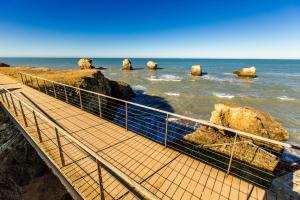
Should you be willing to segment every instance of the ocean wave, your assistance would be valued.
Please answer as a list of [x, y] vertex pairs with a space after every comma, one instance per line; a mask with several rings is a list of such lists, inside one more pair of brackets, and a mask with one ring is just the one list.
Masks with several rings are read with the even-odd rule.
[[180, 96], [180, 93], [168, 92], [163, 93], [169, 96]]
[[276, 98], [279, 99], [283, 101], [293, 101], [296, 99], [285, 96], [281, 96]]
[[235, 97], [234, 95], [224, 93], [220, 93], [214, 92], [213, 95], [219, 98], [226, 98], [231, 99]]
[[177, 82], [182, 80], [181, 77], [173, 75], [162, 75], [158, 77], [156, 76], [151, 76], [148, 78], [147, 79], [151, 81], [177, 81]]
[[206, 80], [214, 81], [223, 82], [227, 81], [228, 82], [232, 82], [233, 80], [234, 79], [224, 78], [219, 78], [215, 76], [210, 75], [208, 74], [209, 75], [204, 75], [202, 78]]

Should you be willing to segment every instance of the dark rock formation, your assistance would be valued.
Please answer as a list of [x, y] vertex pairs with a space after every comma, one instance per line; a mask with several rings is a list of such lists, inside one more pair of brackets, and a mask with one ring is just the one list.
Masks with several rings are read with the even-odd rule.
[[11, 66], [5, 63], [0, 63], [0, 67], [9, 67]]

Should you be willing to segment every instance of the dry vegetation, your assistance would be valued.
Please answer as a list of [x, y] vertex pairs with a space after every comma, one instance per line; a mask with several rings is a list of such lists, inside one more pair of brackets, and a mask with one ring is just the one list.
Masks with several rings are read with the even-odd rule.
[[19, 67], [0, 67], [0, 73], [8, 75], [21, 82], [20, 72], [26, 73], [34, 75], [59, 82], [64, 83], [69, 85], [78, 86], [81, 84], [83, 76], [84, 77], [90, 77], [97, 71], [95, 70], [51, 70], [47, 68]]

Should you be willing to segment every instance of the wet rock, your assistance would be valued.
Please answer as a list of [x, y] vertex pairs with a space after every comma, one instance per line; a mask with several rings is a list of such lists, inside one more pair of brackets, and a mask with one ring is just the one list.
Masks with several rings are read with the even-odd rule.
[[122, 63], [122, 70], [133, 70], [131, 62], [129, 59], [124, 59]]
[[80, 69], [84, 70], [85, 69], [92, 69], [96, 68], [92, 65], [92, 60], [87, 58], [81, 58], [78, 62], [78, 64], [80, 68]]
[[277, 121], [269, 114], [261, 111], [257, 109], [250, 107], [244, 107], [236, 105], [222, 104], [216, 104], [214, 110], [211, 115], [210, 122], [216, 124], [250, 133], [261, 136], [267, 138], [280, 141], [285, 141], [288, 139], [289, 135], [288, 131]]
[[11, 66], [5, 63], [0, 63], [0, 67], [9, 67]]
[[148, 69], [152, 70], [156, 70], [158, 65], [157, 63], [152, 61], [148, 61], [147, 64]]
[[252, 78], [257, 77], [256, 74], [256, 68], [254, 66], [247, 68], [243, 68], [233, 72], [235, 74], [240, 77], [247, 77]]
[[200, 65], [193, 65], [191, 68], [191, 75], [197, 76], [201, 76], [202, 74], [202, 69]]

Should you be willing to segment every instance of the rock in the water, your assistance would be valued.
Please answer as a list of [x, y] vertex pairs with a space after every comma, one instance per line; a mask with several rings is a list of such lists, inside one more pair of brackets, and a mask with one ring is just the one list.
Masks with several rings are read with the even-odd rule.
[[9, 67], [11, 66], [5, 63], [0, 63], [0, 67]]
[[158, 65], [157, 63], [152, 61], [148, 61], [147, 64], [148, 69], [152, 70], [156, 70]]
[[210, 122], [216, 124], [250, 133], [271, 139], [281, 141], [285, 141], [289, 138], [289, 134], [286, 129], [269, 114], [258, 110], [254, 108], [250, 107], [243, 107], [235, 105], [221, 104], [216, 104], [214, 110], [211, 115]]
[[202, 69], [200, 65], [193, 65], [191, 68], [191, 75], [197, 76], [201, 76], [202, 74]]
[[247, 68], [243, 68], [239, 70], [232, 72], [235, 74], [240, 77], [248, 77], [252, 78], [256, 77], [256, 68], [254, 66]]
[[92, 65], [92, 60], [87, 58], [81, 58], [78, 62], [78, 64], [81, 70], [82, 69], [92, 69], [96, 68]]
[[[242, 138], [238, 137], [236, 141], [235, 150], [233, 156], [234, 158], [250, 164], [259, 168], [271, 171], [275, 170], [278, 164], [279, 160], [276, 156], [268, 152], [262, 148], [252, 143], [251, 141], [245, 140]], [[231, 155], [232, 145], [234, 141], [234, 137], [233, 136], [222, 131], [219, 131], [213, 128], [205, 126], [202, 126], [194, 132], [185, 136], [184, 135], [184, 139], [197, 144], [201, 145], [205, 148], [230, 156]]]
[[122, 63], [122, 70], [132, 70], [133, 69], [132, 66], [131, 61], [128, 59], [124, 59]]

